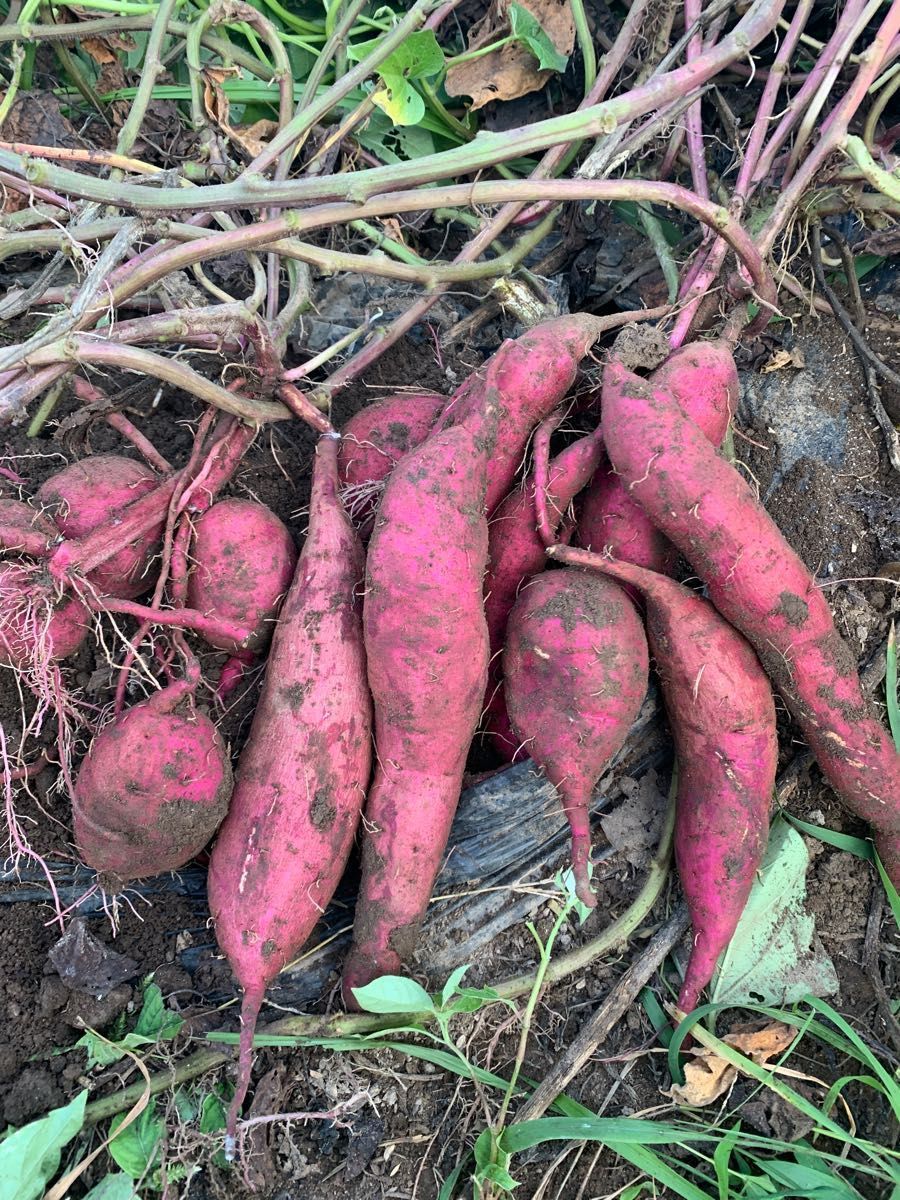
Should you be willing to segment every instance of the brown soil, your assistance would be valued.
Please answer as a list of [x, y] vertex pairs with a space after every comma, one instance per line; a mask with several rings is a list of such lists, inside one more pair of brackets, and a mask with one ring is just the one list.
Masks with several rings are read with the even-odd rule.
[[[198, 1168], [168, 1193], [197, 1199], [244, 1196], [246, 1184], [272, 1200], [331, 1200], [336, 1192], [355, 1200], [413, 1197], [430, 1200], [483, 1125], [483, 1111], [472, 1087], [420, 1061], [385, 1051], [341, 1054], [308, 1049], [258, 1053], [254, 1115], [280, 1111], [325, 1114], [354, 1097], [363, 1097], [345, 1129], [326, 1119], [261, 1126], [245, 1179], [212, 1162], [210, 1144], [189, 1131], [169, 1102], [169, 1161], [181, 1158]], [[867, 409], [857, 362], [831, 322], [802, 320], [785, 340], [802, 348], [807, 366], [765, 375], [747, 371], [735, 440], [736, 454], [757, 481], [771, 513], [810, 567], [825, 579], [839, 625], [862, 662], [877, 651], [900, 604], [894, 584], [870, 580], [885, 562], [900, 558], [898, 490]], [[178, 894], [169, 880], [158, 881], [132, 908], [120, 903], [115, 934], [103, 909], [87, 907], [90, 932], [139, 964], [134, 977], [101, 1000], [66, 988], [46, 958], [59, 934], [37, 872], [28, 871], [30, 894], [10, 879], [4, 893], [29, 899], [0, 905], [0, 1083], [4, 1083], [3, 1119], [16, 1126], [60, 1104], [84, 1086], [99, 1097], [138, 1077], [128, 1063], [86, 1074], [84, 1051], [71, 1049], [84, 1025], [109, 1026], [119, 1015], [133, 1013], [140, 979], [153, 972], [170, 1005], [188, 1019], [172, 1050], [176, 1056], [200, 1045], [205, 1029], [236, 1026], [235, 989], [226, 964], [218, 958], [202, 895], [187, 876]], [[886, 1058], [895, 1063], [876, 1004], [863, 946], [874, 889], [871, 867], [810, 839], [809, 901], [821, 939], [835, 963], [842, 990], [834, 1003]], [[642, 1006], [635, 1003], [571, 1086], [570, 1094], [605, 1116], [640, 1114], [666, 1103], [667, 1069]], [[678, 895], [674, 883], [629, 948], [541, 998], [525, 1074], [540, 1079], [630, 963]], [[257, 441], [230, 490], [268, 503], [302, 543], [312, 440], [300, 423], [275, 426]], [[549, 1144], [516, 1160], [519, 1199], [536, 1196], [549, 1171], [559, 1200], [609, 1195], [637, 1173], [589, 1145], [556, 1162], [563, 1145]], [[469, 345], [458, 359], [439, 364], [430, 345], [409, 343], [382, 358], [362, 384], [339, 396], [334, 412], [338, 425], [369, 399], [399, 385], [446, 391], [482, 354]], [[16, 805], [33, 845], [59, 865], [73, 862], [67, 801], [50, 768], [17, 795]], [[593, 935], [625, 908], [641, 883], [641, 874], [615, 853], [598, 868], [599, 905], [583, 929], [565, 929], [557, 946], [562, 951]], [[470, 1058], [500, 1075], [510, 1070], [519, 1031], [501, 1005], [459, 1024]], [[189, 445], [193, 405], [181, 396], [151, 408], [152, 391], [134, 393], [134, 419], [166, 456], [182, 461]], [[470, 981], [489, 983], [534, 966], [532, 937], [521, 924], [501, 935], [471, 964]], [[63, 450], [48, 431], [34, 444], [18, 429], [2, 434], [4, 463], [28, 476], [28, 494], [62, 463]], [[791, 813], [850, 833], [863, 834], [812, 768], [790, 799]], [[86, 646], [72, 664], [72, 680], [94, 703], [108, 694], [109, 670], [104, 657]], [[785, 1137], [797, 1136], [789, 1110], [756, 1099], [742, 1111], [748, 1125]], [[253, 712], [258, 671], [219, 720], [236, 752]], [[0, 717], [10, 744], [20, 726], [20, 700], [8, 671], [0, 672]], [[854, 1113], [865, 1136], [894, 1139], [884, 1112], [864, 1105]], [[897, 932], [884, 922], [882, 966], [889, 994], [895, 989]], [[119, 437], [99, 426], [89, 436], [94, 452], [121, 450]], [[824, 1059], [800, 1068], [827, 1079], [841, 1074], [845, 1063]], [[652, 985], [661, 999], [670, 998], [676, 972], [670, 962]], [[803, 747], [782, 715], [782, 762]], [[318, 1009], [334, 1004], [334, 976], [320, 986]], [[204, 653], [203, 666], [213, 682], [225, 655]], [[222, 1071], [191, 1086], [194, 1097], [205, 1094], [224, 1077]], [[553, 917], [544, 905], [534, 919], [545, 934]], [[729, 1104], [748, 1099], [739, 1084]], [[91, 882], [83, 876], [70, 899]], [[215, 715], [210, 691], [202, 702]], [[4, 480], [2, 495], [17, 494]]]

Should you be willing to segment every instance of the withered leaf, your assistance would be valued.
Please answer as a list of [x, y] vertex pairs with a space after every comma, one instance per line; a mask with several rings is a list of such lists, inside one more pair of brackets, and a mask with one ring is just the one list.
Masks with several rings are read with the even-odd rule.
[[[494, 100], [511, 100], [543, 87], [554, 72], [540, 69], [532, 51], [520, 42], [512, 42], [479, 58], [451, 67], [446, 74], [445, 87], [450, 96], [466, 95], [471, 97], [471, 109], [477, 109]], [[574, 22], [568, 0], [518, 0], [521, 4], [539, 23], [558, 52], [565, 56], [571, 55], [575, 40]], [[469, 50], [479, 49], [501, 38], [510, 29], [506, 0], [493, 0], [483, 19], [472, 26], [469, 36]]]

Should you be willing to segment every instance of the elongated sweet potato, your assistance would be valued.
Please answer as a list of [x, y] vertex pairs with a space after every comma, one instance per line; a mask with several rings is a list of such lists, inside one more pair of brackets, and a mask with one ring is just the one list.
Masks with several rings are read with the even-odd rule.
[[484, 500], [497, 414], [489, 401], [475, 407], [465, 422], [432, 435], [397, 464], [387, 481], [368, 551], [364, 627], [369, 682], [374, 700], [377, 766], [366, 806], [361, 880], [351, 950], [342, 975], [345, 1003], [354, 1005], [353, 990], [380, 975], [396, 972], [412, 951], [448, 838], [459, 796], [466, 757], [480, 714], [487, 674], [488, 636], [482, 603], [488, 539]]
[[338, 466], [345, 504], [355, 524], [364, 538], [369, 536], [385, 478], [389, 475], [397, 461], [424, 440], [447, 402], [447, 397], [434, 393], [399, 393], [376, 400], [355, 414], [343, 427], [338, 459]]
[[597, 904], [587, 876], [591, 841], [589, 813], [590, 796], [609, 760], [624, 743], [646, 693], [648, 678], [648, 650], [645, 634], [635, 608], [619, 586], [606, 578], [570, 568], [538, 575], [521, 591], [509, 618], [503, 661], [507, 707], [514, 731], [558, 791], [572, 832], [572, 862], [578, 895], [589, 907]]
[[232, 773], [227, 751], [213, 723], [193, 706], [193, 694], [197, 681], [196, 677], [175, 682], [134, 706], [96, 736], [79, 769], [73, 799], [75, 842], [84, 861], [99, 872], [107, 890], [117, 890], [132, 880], [177, 869], [189, 861], [207, 844], [225, 815], [232, 790]]
[[531, 432], [560, 402], [575, 380], [580, 363], [602, 329], [601, 319], [587, 314], [574, 314], [552, 319], [535, 326], [516, 339], [506, 341], [489, 360], [461, 385], [447, 403], [434, 427], [435, 431], [446, 430], [469, 419], [469, 415], [487, 402], [496, 408], [499, 414], [496, 439], [491, 456], [485, 503], [490, 515], [509, 492], [522, 461]]
[[[509, 494], [495, 511], [489, 525], [489, 566], [485, 581], [485, 612], [489, 633], [491, 654], [484, 723], [498, 752], [508, 761], [513, 761], [520, 744], [513, 733], [506, 709], [501, 657], [508, 619], [519, 589], [528, 578], [543, 570], [546, 562], [545, 543], [538, 530], [535, 506], [535, 486], [533, 476]], [[602, 453], [602, 443], [598, 431], [574, 441], [554, 458], [549, 467], [548, 506], [557, 525], [567, 507], [592, 477]]]
[[189, 607], [252, 631], [251, 641], [240, 647], [225, 639], [211, 640], [214, 647], [234, 653], [241, 648], [256, 652], [268, 644], [280, 605], [294, 574], [297, 554], [290, 532], [279, 518], [261, 503], [229, 497], [211, 506], [195, 523], [191, 554], [192, 566], [188, 582], [187, 597]]
[[[72, 464], [46, 481], [37, 492], [36, 499], [67, 539], [78, 539], [116, 520], [121, 509], [158, 487], [159, 479], [151, 469], [138, 461], [115, 455], [96, 455]], [[162, 520], [157, 526], [122, 549], [87, 576], [99, 593], [132, 600], [149, 588], [152, 582], [148, 567], [158, 549], [163, 527]]]
[[231, 807], [212, 851], [207, 890], [218, 940], [244, 990], [238, 1084], [227, 1121], [230, 1139], [249, 1083], [254, 1030], [266, 987], [300, 950], [332, 896], [347, 861], [362, 808], [371, 765], [371, 701], [366, 680], [361, 617], [361, 589], [364, 573], [363, 549], [338, 497], [337, 440], [326, 435], [319, 443], [314, 468], [309, 531], [276, 628], [261, 695], [247, 742], [240, 757]]
[[[677, 558], [677, 549], [653, 523], [605, 459], [599, 467], [585, 494], [577, 526], [577, 538], [580, 545], [598, 551], [608, 550], [614, 557], [665, 574], [672, 574]], [[683, 413], [698, 425], [712, 444], [718, 447], [723, 439], [739, 398], [739, 385], [731, 349], [726, 342], [711, 341], [688, 344], [674, 351], [650, 377], [654, 386], [668, 391]]]
[[895, 884], [900, 884], [900, 757], [863, 696], [854, 655], [838, 634], [827, 602], [812, 576], [738, 472], [718, 455], [698, 427], [682, 414], [669, 393], [655, 388], [613, 361], [604, 372], [602, 428], [611, 463], [654, 522], [682, 552], [707, 585], [710, 598], [724, 617], [747, 637], [800, 726], [828, 781], [850, 809], [873, 825], [886, 866]]
[[675, 744], [678, 767], [675, 831], [676, 861], [694, 929], [694, 943], [678, 1005], [686, 1012], [695, 1007], [738, 923], [765, 849], [778, 759], [775, 708], [770, 684], [751, 646], [708, 601], [667, 577], [598, 555], [559, 546], [548, 551], [554, 559], [571, 565], [590, 567], [641, 590], [646, 600], [647, 639], [657, 668]]

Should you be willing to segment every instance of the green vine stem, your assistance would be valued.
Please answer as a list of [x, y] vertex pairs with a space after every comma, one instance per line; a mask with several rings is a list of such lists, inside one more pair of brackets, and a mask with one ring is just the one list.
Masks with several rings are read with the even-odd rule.
[[155, 354], [142, 348], [102, 341], [92, 337], [70, 336], [31, 355], [28, 360], [28, 366], [47, 366], [65, 362], [90, 366], [111, 368], [115, 367], [153, 377], [188, 392], [203, 401], [239, 417], [250, 424], [257, 425], [290, 418], [287, 410], [280, 404], [249, 400], [207, 379], [179, 360]]
[[25, 51], [20, 42], [16, 41], [13, 45], [10, 56], [13, 64], [13, 68], [11, 77], [0, 105], [0, 128], [1, 128], [14, 104], [20, 87], [25, 59]]
[[354, 89], [362, 85], [384, 60], [413, 32], [423, 25], [428, 15], [438, 5], [438, 0], [417, 0], [390, 32], [383, 37], [368, 56], [340, 78], [323, 94], [295, 113], [293, 119], [278, 133], [249, 166], [241, 178], [246, 179], [262, 172], [286, 150], [301, 142], [308, 132]]
[[[378, 332], [363, 349], [331, 375], [323, 390], [331, 394], [357, 377], [382, 353], [425, 316], [443, 292], [437, 288], [412, 304], [385, 329]], [[626, 60], [629, 52], [639, 34], [644, 14], [651, 0], [634, 0], [609, 52], [604, 59], [602, 68], [590, 92], [579, 107], [581, 111], [603, 102]], [[506, 228], [523, 213], [524, 203], [511, 203], [504, 206], [486, 222], [480, 224], [474, 214], [461, 211], [456, 218], [476, 229], [475, 234], [456, 256], [456, 262], [475, 261], [491, 245], [497, 245], [497, 240]], [[561, 173], [578, 152], [581, 141], [558, 143], [544, 153], [531, 178], [542, 179]]]
[[[106, 36], [110, 34], [145, 31], [153, 27], [156, 15], [152, 14], [137, 16], [122, 16], [98, 18], [70, 24], [28, 25], [27, 33], [32, 42], [79, 42], [83, 39]], [[243, 69], [264, 80], [271, 79], [272, 71], [251, 53], [225, 39], [207, 33], [202, 36], [202, 44], [223, 59], [229, 59]], [[17, 41], [24, 35], [21, 24], [0, 25], [0, 44]], [[168, 23], [168, 33], [186, 41], [191, 29], [191, 23], [172, 20]]]
[[831, 154], [846, 144], [849, 125], [866, 96], [872, 83], [880, 71], [891, 46], [900, 33], [900, 3], [893, 3], [872, 42], [860, 56], [860, 65], [857, 75], [842, 98], [823, 124], [818, 141], [791, 179], [790, 183], [782, 189], [760, 233], [759, 244], [762, 254], [768, 255], [815, 177]]
[[585, 95], [589, 94], [595, 82], [597, 75], [597, 63], [596, 52], [583, 0], [570, 0], [570, 4], [575, 28], [578, 45], [582, 55], [583, 65], [584, 89]]
[[894, 202], [900, 203], [900, 177], [880, 167], [873, 158], [863, 140], [857, 136], [851, 135], [846, 138], [843, 147], [846, 153], [861, 171], [865, 179], [879, 192]]
[[[508, 132], [479, 134], [471, 143], [406, 162], [329, 177], [271, 181], [256, 173], [275, 159], [284, 147], [302, 134], [302, 121], [314, 123], [361, 80], [351, 71], [340, 81], [343, 88], [352, 77], [353, 85], [326, 103], [331, 91], [303, 113], [301, 122], [296, 117], [236, 182], [188, 189], [110, 183], [42, 161], [30, 160], [6, 150], [0, 150], [0, 168], [23, 175], [29, 182], [98, 202], [133, 207], [143, 212], [205, 211], [281, 204], [291, 205], [310, 200], [351, 199], [361, 203], [383, 190], [416, 186], [480, 170], [566, 142], [613, 131], [620, 123], [642, 116], [702, 85], [736, 58], [741, 57], [772, 29], [785, 0], [756, 0], [729, 35], [685, 66], [651, 79], [640, 88], [596, 105]], [[402, 21], [379, 47], [399, 44], [408, 29], [398, 36]], [[421, 15], [429, 0], [419, 0], [407, 16]], [[372, 70], [371, 56], [358, 66]]]
[[[131, 105], [128, 116], [118, 135], [116, 149], [119, 154], [128, 155], [137, 140], [159, 76], [163, 69], [161, 63], [162, 46], [168, 30], [168, 26], [179, 0], [160, 0], [147, 42], [137, 92]], [[111, 173], [110, 184], [114, 186], [121, 181], [122, 171], [115, 170]]]

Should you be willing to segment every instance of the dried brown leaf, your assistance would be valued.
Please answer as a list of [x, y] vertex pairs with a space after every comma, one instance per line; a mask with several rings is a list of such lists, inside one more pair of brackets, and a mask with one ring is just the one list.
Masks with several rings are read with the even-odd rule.
[[[667, 1093], [676, 1103], [696, 1107], [703, 1107], [713, 1103], [730, 1089], [738, 1074], [738, 1069], [719, 1056], [712, 1048], [697, 1046], [691, 1049], [692, 1058], [684, 1067], [685, 1081], [682, 1085], [675, 1084]], [[779, 1022], [770, 1022], [763, 1025], [740, 1025], [721, 1039], [759, 1065], [764, 1066], [787, 1049], [798, 1035], [796, 1029]]]
[[674, 1084], [667, 1093], [676, 1103], [696, 1107], [704, 1107], [713, 1103], [730, 1089], [737, 1076], [737, 1070], [710, 1049], [700, 1047], [695, 1050], [693, 1059], [685, 1064], [684, 1070], [685, 1080], [682, 1085]]
[[[471, 109], [477, 109], [494, 100], [511, 100], [542, 88], [554, 72], [538, 69], [536, 59], [529, 49], [520, 43], [511, 43], [482, 57], [450, 68], [445, 78], [445, 88], [450, 96], [466, 95], [471, 97]], [[537, 19], [558, 51], [567, 56], [573, 51], [575, 37], [574, 21], [568, 0], [520, 0], [521, 4]], [[469, 35], [469, 50], [478, 49], [503, 36], [508, 30], [507, 7], [503, 0], [494, 0], [483, 19], [472, 26]]]
[[80, 46], [96, 63], [102, 65], [116, 62], [116, 55], [108, 39], [101, 37], [90, 37], [81, 39]]

